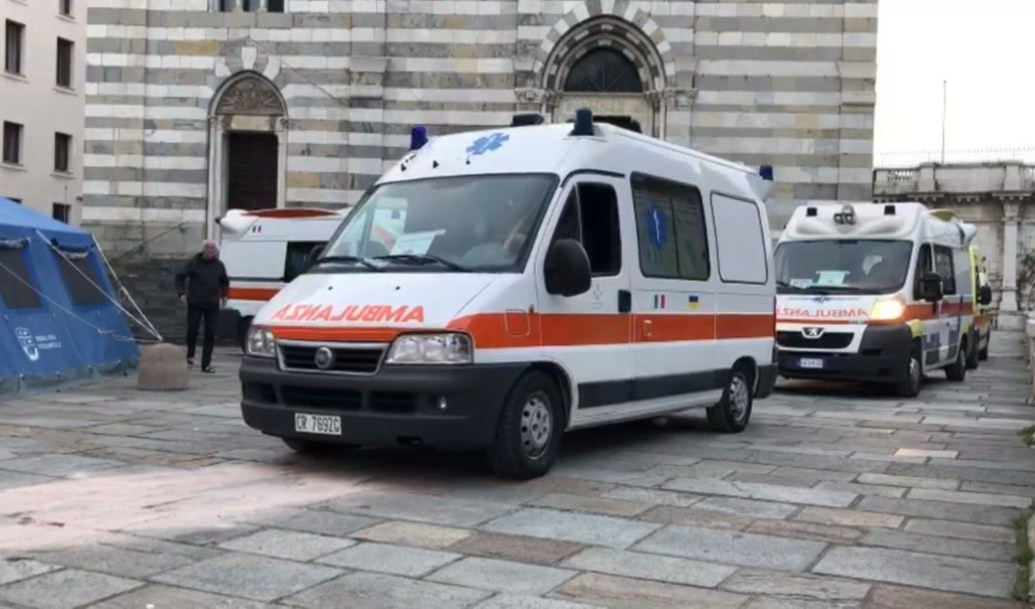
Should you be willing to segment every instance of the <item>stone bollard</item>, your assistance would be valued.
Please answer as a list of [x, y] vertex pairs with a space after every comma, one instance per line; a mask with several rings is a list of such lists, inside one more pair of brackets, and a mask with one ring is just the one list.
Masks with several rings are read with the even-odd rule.
[[142, 347], [138, 376], [138, 389], [149, 391], [169, 391], [184, 390], [188, 388], [188, 373], [185, 348], [176, 345], [165, 343], [159, 343]]
[[1029, 316], [1026, 326], [1025, 337], [1026, 346], [1025, 353], [1029, 369], [1029, 393], [1027, 401], [1028, 405], [1035, 405], [1035, 317]]

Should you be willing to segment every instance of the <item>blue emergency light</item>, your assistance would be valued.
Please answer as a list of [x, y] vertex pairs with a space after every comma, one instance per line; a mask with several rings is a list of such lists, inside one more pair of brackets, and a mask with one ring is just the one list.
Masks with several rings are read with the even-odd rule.
[[415, 126], [411, 131], [411, 138], [410, 151], [421, 149], [428, 141], [427, 132], [426, 128], [423, 126]]
[[577, 109], [575, 119], [574, 128], [570, 135], [575, 136], [594, 136], [593, 115], [591, 110], [587, 108]]
[[759, 169], [759, 174], [762, 179], [768, 181], [774, 181], [774, 175], [773, 166], [769, 165], [762, 165]]

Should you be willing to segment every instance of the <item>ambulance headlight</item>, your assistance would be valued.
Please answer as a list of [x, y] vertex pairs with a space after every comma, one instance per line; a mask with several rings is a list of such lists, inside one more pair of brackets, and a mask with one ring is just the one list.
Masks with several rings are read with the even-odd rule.
[[387, 364], [464, 364], [471, 363], [473, 351], [470, 337], [466, 334], [456, 333], [440, 333], [436, 334], [413, 334], [401, 335], [393, 342], [386, 360]]
[[262, 326], [252, 326], [249, 329], [246, 341], [246, 351], [247, 355], [258, 357], [275, 357], [275, 344], [274, 337], [270, 329]]
[[905, 312], [905, 306], [903, 302], [897, 299], [888, 299], [886, 300], [879, 300], [875, 303], [870, 316], [871, 321], [894, 321], [902, 318]]

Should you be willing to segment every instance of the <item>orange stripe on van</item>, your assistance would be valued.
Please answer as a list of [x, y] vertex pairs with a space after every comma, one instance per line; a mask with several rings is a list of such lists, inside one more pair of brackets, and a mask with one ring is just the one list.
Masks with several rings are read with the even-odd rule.
[[[483, 349], [612, 345], [634, 342], [664, 342], [748, 338], [773, 338], [773, 314], [703, 314], [681, 315], [577, 314], [549, 314], [513, 312], [472, 315], [454, 320], [447, 325], [446, 330], [466, 332], [474, 338], [476, 348]], [[271, 330], [277, 339], [306, 341], [357, 342], [389, 342], [402, 333], [411, 331], [422, 332], [434, 329], [390, 327], [326, 327], [275, 326]]]
[[231, 287], [228, 292], [230, 299], [240, 300], [267, 301], [273, 298], [279, 291], [278, 289], [266, 288], [247, 288]]

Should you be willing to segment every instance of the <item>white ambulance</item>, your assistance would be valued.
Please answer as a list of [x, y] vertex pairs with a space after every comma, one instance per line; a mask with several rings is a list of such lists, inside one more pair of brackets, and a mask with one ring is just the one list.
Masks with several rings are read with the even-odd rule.
[[778, 243], [775, 255], [778, 298], [777, 336], [780, 375], [787, 378], [802, 378], [862, 381], [892, 385], [899, 395], [911, 397], [919, 393], [924, 375], [941, 368], [953, 382], [964, 380], [967, 356], [977, 337], [973, 324], [975, 292], [969, 246], [977, 230], [946, 211], [931, 211], [919, 203], [846, 205], [810, 205], [797, 208]]
[[[564, 430], [704, 408], [714, 428], [737, 433], [748, 425], [754, 398], [769, 394], [774, 381], [775, 293], [764, 198], [769, 183], [744, 167], [609, 125], [595, 124], [589, 111], [580, 111], [573, 124], [530, 126], [442, 136], [418, 147], [378, 181], [351, 213], [312, 268], [277, 295], [255, 316], [240, 372], [245, 422], [303, 452], [331, 445], [419, 445], [486, 450], [495, 472], [520, 479], [542, 475], [554, 463]], [[402, 220], [403, 230], [387, 252], [372, 230], [384, 219]]]
[[248, 211], [244, 210], [230, 210], [217, 221], [221, 233], [220, 257], [226, 268], [230, 281], [229, 299], [226, 308], [221, 312], [220, 335], [235, 335], [242, 346], [251, 321], [260, 308], [286, 285], [305, 270], [315, 249], [325, 244], [344, 219], [346, 212], [335, 210], [296, 208]]

